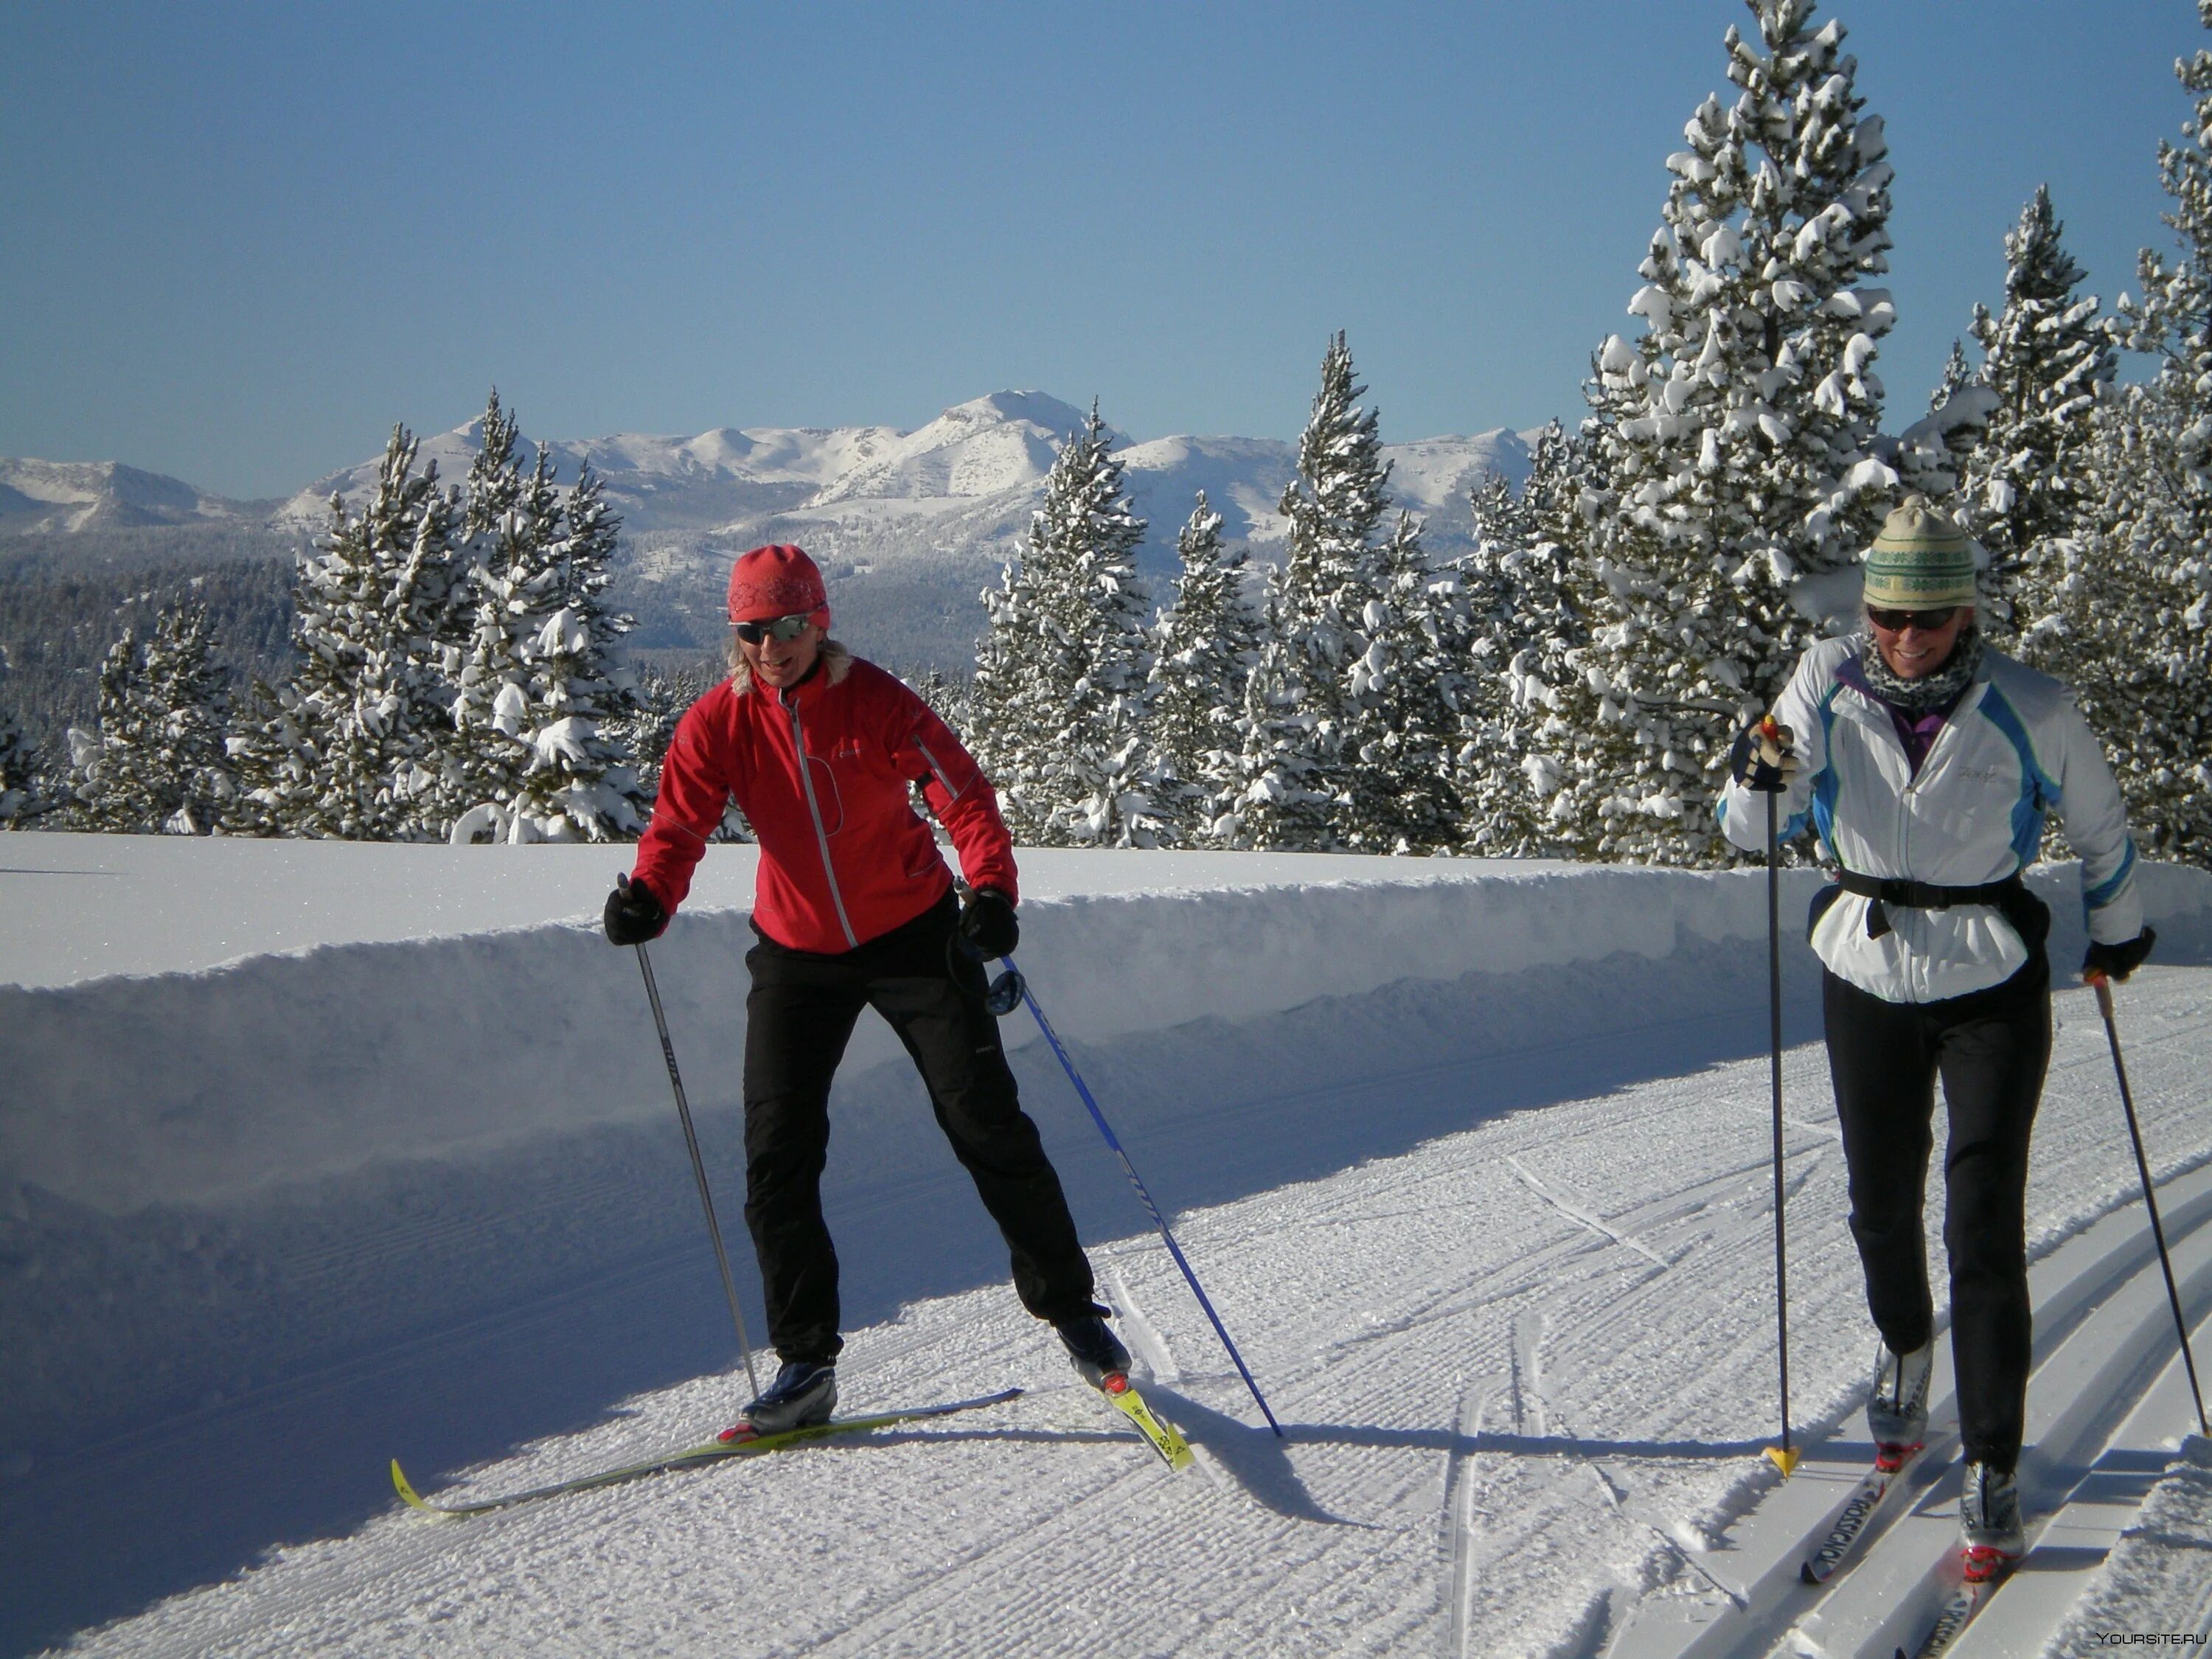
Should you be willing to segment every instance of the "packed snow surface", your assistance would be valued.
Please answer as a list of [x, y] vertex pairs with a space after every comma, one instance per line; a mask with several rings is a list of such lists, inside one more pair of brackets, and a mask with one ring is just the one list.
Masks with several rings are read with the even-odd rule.
[[[1853, 1407], [1869, 1353], [1801, 918], [1812, 874], [1785, 882], [1785, 1127], [1792, 1429], [1808, 1459], [1786, 1485], [1761, 1455], [1778, 1431], [1763, 876], [1287, 856], [1026, 854], [1022, 963], [1288, 1431], [1273, 1437], [1026, 1014], [1008, 1022], [1015, 1065], [1155, 1405], [1197, 1448], [1196, 1468], [1171, 1474], [1084, 1387], [1006, 1287], [1004, 1257], [897, 1049], [867, 1021], [841, 1073], [825, 1198], [845, 1270], [848, 1412], [1026, 1389], [994, 1410], [448, 1522], [401, 1509], [386, 1473], [395, 1454], [425, 1494], [495, 1495], [696, 1442], [732, 1418], [745, 1389], [635, 965], [592, 931], [619, 848], [403, 848], [18, 836], [0, 879], [0, 1653], [57, 1642], [97, 1654], [1887, 1653], [1932, 1607], [1957, 1504], [1941, 1372], [1933, 1454], [1857, 1565], [1822, 1593], [1796, 1585], [1796, 1562], [1867, 1449]], [[2212, 1606], [2212, 1502], [2094, 1005], [2067, 989], [2029, 1197], [2039, 1324], [2025, 1482], [2040, 1545], [1960, 1650], [2094, 1651], [2118, 1633], [2204, 1632]], [[2160, 958], [2118, 994], [2127, 1058], [2189, 1319], [2212, 1314], [2212, 878], [2147, 870]], [[654, 961], [754, 1332], [735, 1106], [750, 853], [722, 848]], [[2055, 958], [2079, 961], [2072, 867], [2036, 873], [2059, 915]]]

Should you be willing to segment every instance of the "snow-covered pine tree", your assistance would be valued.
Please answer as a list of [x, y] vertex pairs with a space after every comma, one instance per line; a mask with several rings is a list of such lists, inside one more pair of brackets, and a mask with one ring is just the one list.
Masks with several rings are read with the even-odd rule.
[[[2063, 246], [2047, 186], [2039, 185], [2004, 243], [2007, 259], [2004, 305], [1996, 316], [1978, 304], [1970, 330], [1984, 356], [1977, 380], [1994, 395], [1986, 432], [1967, 461], [1962, 484], [1971, 528], [1990, 557], [1982, 579], [1981, 625], [2002, 638], [2051, 605], [2054, 596], [2033, 574], [2039, 558], [2053, 542], [2075, 537], [2084, 506], [2082, 474], [2094, 410], [2112, 383], [2116, 353], [2112, 336], [2094, 295], [2076, 295], [2085, 273]], [[2028, 613], [2014, 615], [2023, 600]]]
[[489, 393], [486, 410], [479, 423], [480, 442], [465, 479], [458, 530], [459, 539], [473, 553], [484, 550], [487, 540], [496, 533], [503, 518], [520, 501], [525, 487], [516, 447], [520, 435], [519, 422], [502, 405], [495, 386]]
[[1577, 506], [1583, 482], [1579, 447], [1555, 420], [1539, 441], [1530, 477], [1517, 496], [1502, 476], [1489, 475], [1475, 487], [1471, 505], [1477, 545], [1457, 562], [1470, 629], [1467, 712], [1455, 765], [1464, 817], [1463, 843], [1469, 851], [1490, 856], [1542, 856], [1559, 851], [1559, 837], [1549, 817], [1569, 734], [1557, 713], [1585, 635], [1572, 594], [1576, 562], [1563, 538], [1578, 536], [1583, 527]]
[[610, 583], [619, 527], [587, 463], [565, 501], [556, 483], [550, 450], [541, 444], [526, 473], [516, 452], [520, 427], [493, 390], [480, 425], [483, 442], [471, 465], [460, 517], [469, 567], [468, 629], [449, 654], [453, 740], [439, 769], [456, 841], [603, 840], [636, 834], [650, 795], [641, 785], [627, 731], [638, 708], [635, 678], [612, 658], [614, 643], [634, 625], [629, 616], [606, 612], [599, 597]]
[[[635, 678], [616, 654], [619, 639], [635, 625], [632, 617], [609, 610], [601, 598], [611, 583], [620, 524], [605, 501], [602, 482], [586, 462], [565, 501], [558, 504], [562, 533], [526, 550], [539, 556], [536, 569], [520, 561], [508, 568], [509, 592], [532, 602], [527, 616], [545, 617], [534, 636], [521, 641], [529, 672], [524, 738], [535, 752], [515, 801], [521, 817], [543, 839], [602, 841], [634, 836], [643, 828], [647, 804], [632, 757], [620, 743], [622, 724], [636, 708]], [[526, 497], [534, 503], [552, 495], [550, 458], [542, 447]]]
[[466, 636], [452, 643], [445, 667], [455, 695], [449, 708], [453, 732], [436, 763], [442, 810], [453, 825], [447, 834], [459, 842], [529, 836], [515, 814], [516, 798], [536, 756], [526, 736], [529, 697], [526, 645], [547, 619], [534, 613], [530, 594], [519, 591], [513, 573], [536, 564], [533, 550], [560, 534], [559, 495], [541, 465], [526, 480], [516, 449], [520, 425], [502, 406], [494, 387], [480, 424], [481, 442], [466, 477], [457, 523], [466, 587], [454, 614], [466, 622]]
[[1353, 710], [1352, 670], [1370, 649], [1364, 627], [1368, 604], [1382, 595], [1381, 555], [1375, 537], [1389, 506], [1389, 464], [1381, 456], [1378, 411], [1363, 408], [1346, 336], [1340, 331], [1325, 349], [1320, 387], [1299, 443], [1297, 469], [1279, 508], [1289, 523], [1285, 556], [1267, 583], [1264, 645], [1249, 682], [1240, 727], [1239, 792], [1224, 832], [1234, 846], [1315, 851], [1344, 844], [1350, 782], [1346, 743]]
[[1879, 117], [1863, 116], [1840, 25], [1812, 26], [1813, 0], [1749, 0], [1755, 38], [1727, 32], [1728, 75], [1741, 92], [1731, 106], [1709, 96], [1686, 126], [1687, 147], [1668, 158], [1674, 182], [1630, 309], [1648, 325], [1640, 340], [1610, 337], [1600, 350], [1591, 395], [1608, 496], [1596, 519], [1583, 598], [1592, 635], [1564, 718], [1577, 737], [1552, 810], [1586, 854], [1671, 863], [1705, 863], [1729, 857], [1712, 813], [1734, 733], [1769, 704], [1816, 626], [1790, 603], [1796, 585], [1846, 565], [1877, 528], [1898, 474], [1873, 454], [1883, 392], [1872, 362], [1894, 315], [1887, 290], [1860, 284], [1887, 269], [1889, 167]]
[[1143, 728], [1150, 655], [1146, 602], [1134, 560], [1146, 526], [1130, 508], [1120, 463], [1095, 402], [1084, 428], [1063, 446], [1047, 479], [1044, 505], [1032, 517], [1024, 556], [984, 597], [991, 627], [979, 650], [975, 695], [975, 752], [998, 789], [1010, 825], [1018, 837], [1043, 845], [1150, 846], [1158, 829]]
[[1352, 668], [1346, 745], [1347, 783], [1341, 834], [1349, 848], [1382, 853], [1427, 854], [1450, 851], [1463, 839], [1463, 812], [1455, 761], [1471, 710], [1473, 630], [1457, 572], [1431, 569], [1418, 520], [1402, 511], [1380, 551], [1379, 591], [1360, 618], [1368, 648]]
[[253, 785], [237, 824], [258, 832], [354, 839], [423, 839], [443, 835], [438, 766], [452, 744], [451, 690], [444, 677], [444, 649], [465, 592], [454, 537], [457, 503], [437, 483], [435, 462], [416, 473], [416, 440], [395, 425], [372, 497], [356, 514], [333, 495], [331, 526], [319, 555], [302, 561], [295, 590], [296, 668], [288, 685], [271, 696], [258, 723], [234, 748]]
[[648, 665], [640, 671], [636, 708], [623, 724], [619, 738], [624, 749], [634, 757], [641, 791], [648, 802], [656, 798], [662, 763], [678, 722], [690, 706], [710, 688], [705, 673], [685, 665], [666, 673]]
[[1261, 643], [1261, 620], [1245, 588], [1243, 551], [1224, 549], [1221, 535], [1224, 520], [1201, 492], [1177, 539], [1180, 573], [1173, 601], [1161, 614], [1154, 629], [1150, 708], [1150, 742], [1161, 778], [1159, 811], [1180, 845], [1206, 845], [1236, 787], [1235, 758], [1240, 746], [1237, 728], [1246, 685]]
[[[2123, 388], [2099, 407], [2087, 460], [2089, 505], [2080, 535], [2034, 568], [2036, 588], [2049, 583], [2052, 603], [2025, 631], [2022, 656], [2066, 680], [2114, 763], [2137, 844], [2147, 854], [2212, 866], [2212, 52], [2201, 51], [2176, 68], [2196, 106], [2181, 145], [2160, 143], [2160, 164], [2180, 247], [2171, 260], [2148, 248], [2139, 257], [2140, 301], [2121, 298], [2131, 348], [2156, 355], [2159, 369], [2148, 383]], [[2212, 0], [2199, 0], [2200, 20], [2212, 28]]]
[[1931, 391], [1929, 406], [1930, 413], [1940, 412], [1959, 391], [1975, 379], [1974, 372], [1967, 362], [1961, 340], [1955, 337], [1935, 388]]
[[188, 601], [164, 611], [143, 645], [127, 634], [112, 647], [100, 671], [98, 732], [76, 744], [81, 758], [73, 783], [78, 820], [88, 828], [111, 832], [205, 834], [217, 828], [234, 790], [225, 744], [228, 697], [225, 679], [212, 660], [212, 642], [205, 606]]

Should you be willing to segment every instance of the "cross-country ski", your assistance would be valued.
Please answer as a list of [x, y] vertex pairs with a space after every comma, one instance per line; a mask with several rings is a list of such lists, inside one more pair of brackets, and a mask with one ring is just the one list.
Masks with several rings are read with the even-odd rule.
[[722, 1432], [711, 1440], [607, 1470], [598, 1471], [514, 1493], [486, 1498], [429, 1501], [418, 1495], [395, 1458], [392, 1464], [392, 1481], [400, 1498], [413, 1509], [432, 1515], [457, 1518], [484, 1514], [531, 1502], [615, 1485], [654, 1474], [702, 1467], [837, 1437], [936, 1419], [1004, 1403], [1018, 1397], [1023, 1390], [1014, 1389], [959, 1401], [829, 1420], [769, 1432]]
[[1878, 1457], [1874, 1467], [1863, 1475], [1821, 1533], [1814, 1550], [1804, 1559], [1800, 1573], [1807, 1585], [1825, 1584], [1844, 1565], [1855, 1549], [1865, 1540], [1870, 1524], [1885, 1500], [1901, 1483], [1908, 1466], [1920, 1452], [1916, 1447], [1899, 1457]]

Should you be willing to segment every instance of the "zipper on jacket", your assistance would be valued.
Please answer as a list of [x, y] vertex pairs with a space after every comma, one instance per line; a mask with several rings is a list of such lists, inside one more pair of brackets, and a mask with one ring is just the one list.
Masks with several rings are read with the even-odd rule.
[[812, 783], [799, 707], [795, 697], [785, 704], [789, 714], [796, 759], [803, 790], [817, 837], [817, 844], [834, 907], [849, 948], [857, 948], [860, 943], [850, 924], [835, 874], [828, 838]]

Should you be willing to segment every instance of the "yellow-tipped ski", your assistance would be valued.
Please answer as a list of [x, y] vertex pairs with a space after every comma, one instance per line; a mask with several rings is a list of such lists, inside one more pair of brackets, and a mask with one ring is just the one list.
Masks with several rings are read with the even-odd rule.
[[433, 1513], [437, 1512], [419, 1496], [404, 1474], [398, 1461], [395, 1457], [391, 1465], [392, 1480], [398, 1496], [412, 1508]]
[[1177, 1431], [1152, 1413], [1136, 1389], [1122, 1376], [1118, 1389], [1110, 1385], [1115, 1379], [1109, 1379], [1109, 1385], [1102, 1389], [1107, 1398], [1131, 1420], [1171, 1469], [1178, 1470], [1189, 1467], [1194, 1460], [1194, 1454]]
[[1796, 1448], [1771, 1447], [1765, 1449], [1765, 1455], [1775, 1464], [1784, 1478], [1791, 1476], [1802, 1454]]

